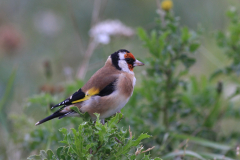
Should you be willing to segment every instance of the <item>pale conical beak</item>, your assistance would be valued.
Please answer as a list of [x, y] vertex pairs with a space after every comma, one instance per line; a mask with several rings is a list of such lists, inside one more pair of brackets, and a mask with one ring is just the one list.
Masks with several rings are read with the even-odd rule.
[[137, 66], [143, 66], [145, 64], [139, 61], [137, 59], [134, 63], [134, 67]]

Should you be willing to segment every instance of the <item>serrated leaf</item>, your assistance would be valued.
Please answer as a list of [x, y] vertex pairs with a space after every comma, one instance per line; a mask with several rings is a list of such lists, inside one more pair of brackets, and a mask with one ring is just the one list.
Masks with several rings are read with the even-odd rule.
[[40, 157], [43, 159], [47, 159], [48, 155], [47, 155], [46, 151], [42, 150], [40, 152]]
[[80, 115], [83, 115], [83, 113], [81, 113], [78, 107], [74, 106], [69, 108], [73, 110], [76, 112]]
[[66, 128], [62, 128], [58, 130], [64, 135], [64, 139], [61, 141], [59, 142], [61, 143], [68, 144], [67, 139], [67, 133], [68, 135], [67, 130]]
[[67, 135], [67, 129], [65, 128], [60, 128], [59, 130], [63, 135]]
[[60, 159], [62, 151], [62, 150], [65, 148], [61, 146], [61, 148], [60, 146], [57, 150], [57, 154], [56, 154], [59, 159]]
[[128, 140], [127, 144], [120, 149], [119, 150], [115, 155], [117, 157], [125, 154], [129, 152], [131, 148], [132, 147], [136, 147], [134, 146], [140, 145], [138, 144], [142, 141], [141, 140], [151, 137], [150, 135], [144, 134], [142, 133], [136, 140], [130, 139]]
[[47, 153], [47, 158], [48, 160], [52, 160], [55, 159], [54, 156], [54, 154], [52, 150], [48, 150]]
[[120, 120], [122, 119], [123, 115], [122, 113], [116, 113], [116, 115], [110, 119], [108, 123], [108, 127], [111, 128], [115, 127]]

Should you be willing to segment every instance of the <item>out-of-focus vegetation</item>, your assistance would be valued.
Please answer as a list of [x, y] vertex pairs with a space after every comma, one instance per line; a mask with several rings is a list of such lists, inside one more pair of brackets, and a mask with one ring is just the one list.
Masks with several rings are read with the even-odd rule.
[[[93, 1], [24, 1], [2, 0], [0, 4], [0, 103], [0, 159], [24, 159], [28, 157], [34, 159], [76, 159], [80, 157], [86, 159], [92, 156], [99, 159], [150, 159], [154, 157], [159, 157], [163, 159], [239, 159], [240, 130], [238, 126], [240, 117], [239, 98], [240, 89], [239, 85], [240, 57], [240, 5], [238, 1], [194, 1], [190, 0], [178, 1], [167, 0], [163, 1]], [[139, 59], [145, 63], [145, 67], [134, 68], [137, 81], [133, 95], [129, 102], [122, 110], [123, 117], [120, 122], [121, 114], [108, 119], [108, 123], [103, 126], [97, 121], [95, 126], [86, 118], [66, 118], [59, 120], [53, 120], [36, 127], [35, 122], [52, 113], [50, 106], [57, 103], [67, 97], [82, 86], [95, 71], [102, 66], [109, 55], [120, 48], [128, 49]], [[75, 128], [69, 133], [69, 128]], [[130, 125], [131, 130], [127, 131]], [[151, 150], [144, 153], [147, 149]]]

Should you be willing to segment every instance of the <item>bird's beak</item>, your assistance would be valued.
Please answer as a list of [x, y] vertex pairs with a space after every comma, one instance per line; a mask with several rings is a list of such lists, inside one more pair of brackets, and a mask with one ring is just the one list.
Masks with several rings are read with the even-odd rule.
[[137, 59], [134, 63], [134, 67], [137, 66], [143, 66], [145, 64], [139, 61]]

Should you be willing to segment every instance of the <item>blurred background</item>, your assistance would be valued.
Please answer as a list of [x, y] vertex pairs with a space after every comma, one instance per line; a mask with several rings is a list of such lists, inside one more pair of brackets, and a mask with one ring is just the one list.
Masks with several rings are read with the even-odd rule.
[[[12, 130], [14, 120], [7, 121], [7, 123], [3, 123], [4, 119], [8, 118], [12, 115], [22, 116], [24, 114], [28, 117], [37, 121], [47, 115], [45, 114], [39, 114], [38, 110], [31, 110], [26, 115], [23, 111], [27, 98], [45, 91], [55, 94], [60, 93], [64, 90], [64, 85], [79, 80], [86, 82], [96, 70], [103, 66], [108, 56], [119, 49], [125, 49], [129, 50], [139, 59], [144, 62], [144, 59], [149, 56], [148, 50], [142, 46], [142, 44], [135, 32], [139, 26], [149, 31], [155, 27], [154, 21], [157, 16], [157, 6], [155, 0], [142, 1], [136, 0], [130, 0], [113, 1], [103, 0], [95, 1], [83, 0], [79, 1], [75, 0], [44, 0], [40, 1], [36, 0], [0, 0], [0, 94], [1, 106], [0, 110], [2, 122], [0, 125], [0, 134], [1, 140], [8, 133], [4, 130]], [[188, 27], [193, 30], [202, 29], [201, 46], [195, 55], [196, 63], [190, 70], [190, 75], [194, 75], [200, 77], [204, 75], [208, 76], [217, 69], [224, 67], [229, 62], [221, 49], [217, 45], [213, 34], [218, 30], [225, 31], [229, 22], [226, 17], [226, 12], [232, 5], [240, 10], [240, 4], [238, 0], [180, 0], [173, 0], [173, 11], [176, 17], [180, 17], [180, 25]], [[0, 158], [6, 158], [4, 155], [9, 152], [10, 147], [0, 140]], [[137, 79], [137, 86], [141, 85], [141, 78], [144, 73], [145, 67], [138, 67], [135, 72]], [[15, 158], [26, 158], [20, 153]], [[111, 27], [115, 27], [118, 32], [111, 31]], [[96, 29], [96, 24], [102, 25]], [[14, 145], [14, 143], [9, 143], [9, 145]], [[32, 127], [35, 127], [33, 122]]]

